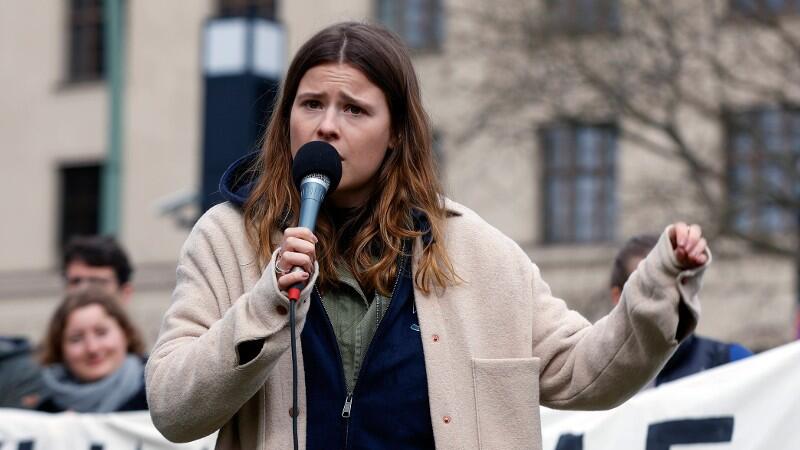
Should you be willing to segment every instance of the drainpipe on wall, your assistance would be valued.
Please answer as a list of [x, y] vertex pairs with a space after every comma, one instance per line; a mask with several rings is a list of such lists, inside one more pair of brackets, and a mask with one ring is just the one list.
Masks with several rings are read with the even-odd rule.
[[109, 96], [107, 156], [103, 168], [102, 180], [100, 230], [101, 234], [118, 235], [120, 231], [121, 201], [122, 147], [122, 125], [124, 74], [124, 9], [123, 0], [104, 0], [104, 57]]

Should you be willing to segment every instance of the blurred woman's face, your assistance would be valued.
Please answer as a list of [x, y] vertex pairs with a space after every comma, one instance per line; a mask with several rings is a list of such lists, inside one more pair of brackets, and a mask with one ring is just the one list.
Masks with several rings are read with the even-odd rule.
[[103, 307], [97, 304], [92, 304], [74, 310], [68, 316], [63, 338], [62, 349], [66, 366], [75, 377], [84, 382], [89, 382], [101, 379], [115, 372], [122, 364], [127, 354], [128, 341], [123, 329], [115, 319], [107, 313]]
[[305, 142], [316, 140], [326, 141], [336, 148], [342, 159], [342, 178], [338, 188], [330, 197], [336, 205], [344, 207], [359, 206], [365, 202], [374, 188], [374, 178], [384, 158], [390, 143], [390, 113], [384, 93], [359, 70], [347, 64], [329, 63], [316, 66], [307, 71], [301, 80], [292, 107], [290, 121], [290, 134], [292, 157]]

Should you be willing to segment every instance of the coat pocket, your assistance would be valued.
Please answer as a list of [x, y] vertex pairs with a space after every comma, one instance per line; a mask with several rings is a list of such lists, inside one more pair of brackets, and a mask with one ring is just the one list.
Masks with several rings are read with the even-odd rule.
[[483, 359], [473, 358], [472, 364], [480, 448], [486, 450], [541, 449], [541, 436], [539, 412], [539, 358], [491, 359]]

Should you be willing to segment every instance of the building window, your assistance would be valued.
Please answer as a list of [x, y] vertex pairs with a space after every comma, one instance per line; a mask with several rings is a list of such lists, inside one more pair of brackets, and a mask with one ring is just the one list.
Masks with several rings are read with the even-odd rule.
[[443, 0], [377, 0], [377, 17], [380, 22], [401, 36], [412, 50], [436, 50], [441, 48], [444, 36]]
[[69, 55], [68, 76], [70, 81], [86, 81], [102, 79], [105, 71], [104, 54], [104, 23], [103, 0], [70, 0], [69, 19]]
[[572, 122], [559, 122], [543, 128], [540, 133], [544, 162], [543, 190], [544, 196], [544, 240], [550, 243], [575, 243], [612, 241], [616, 211], [615, 188], [615, 163], [618, 132], [616, 126], [605, 124], [588, 124]]
[[731, 224], [736, 231], [744, 233], [772, 233], [792, 230], [797, 223], [798, 217], [797, 205], [800, 200], [800, 117], [800, 109], [776, 108], [765, 108], [731, 114], [728, 123], [728, 178], [730, 217]]
[[615, 33], [620, 31], [621, 26], [619, 0], [546, 0], [546, 7], [550, 25], [555, 32], [573, 34]]
[[258, 17], [271, 20], [275, 20], [276, 12], [275, 0], [219, 0], [218, 7], [220, 17]]
[[99, 233], [100, 191], [102, 166], [97, 164], [63, 166], [59, 171], [60, 193], [60, 224], [59, 239], [62, 249], [70, 237], [77, 235], [90, 235]]
[[800, 13], [800, 0], [730, 0], [729, 6], [732, 13], [739, 16], [749, 16], [772, 17], [780, 15], [788, 15]]

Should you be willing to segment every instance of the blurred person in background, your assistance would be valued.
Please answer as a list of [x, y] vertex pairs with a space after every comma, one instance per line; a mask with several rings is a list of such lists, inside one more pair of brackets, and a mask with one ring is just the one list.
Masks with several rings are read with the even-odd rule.
[[44, 367], [42, 376], [46, 389], [46, 396], [36, 409], [47, 412], [73, 411], [87, 413], [101, 413], [147, 409], [144, 382], [144, 352], [141, 336], [116, 298], [105, 290], [95, 285], [79, 291], [69, 293], [54, 313], [42, 343], [40, 358]]
[[[752, 352], [740, 344], [721, 342], [691, 333], [681, 344], [656, 377], [648, 386], [656, 386], [708, 369], [751, 356]], [[658, 243], [658, 236], [651, 234], [639, 234], [626, 241], [614, 258], [610, 283], [610, 288], [612, 303], [616, 306], [619, 302], [626, 282], [642, 261]]]
[[8, 337], [0, 336], [0, 408], [31, 408], [37, 404], [44, 386], [41, 374], [41, 368], [32, 356], [34, 349], [27, 339], [20, 337]]
[[[126, 252], [112, 236], [77, 236], [70, 239], [64, 249], [62, 261], [62, 274], [64, 278], [64, 293], [67, 294], [91, 287], [104, 290], [125, 305], [129, 304], [133, 291], [131, 280], [133, 269]], [[27, 408], [33, 407], [41, 401], [44, 386], [40, 373], [41, 367], [36, 360], [33, 345], [23, 336], [0, 336], [0, 407]]]
[[96, 286], [116, 296], [124, 306], [128, 304], [133, 292], [133, 287], [131, 281], [133, 270], [126, 252], [112, 236], [78, 236], [69, 240], [64, 250], [62, 269], [65, 282], [65, 291], [69, 293], [79, 290], [86, 286]]

